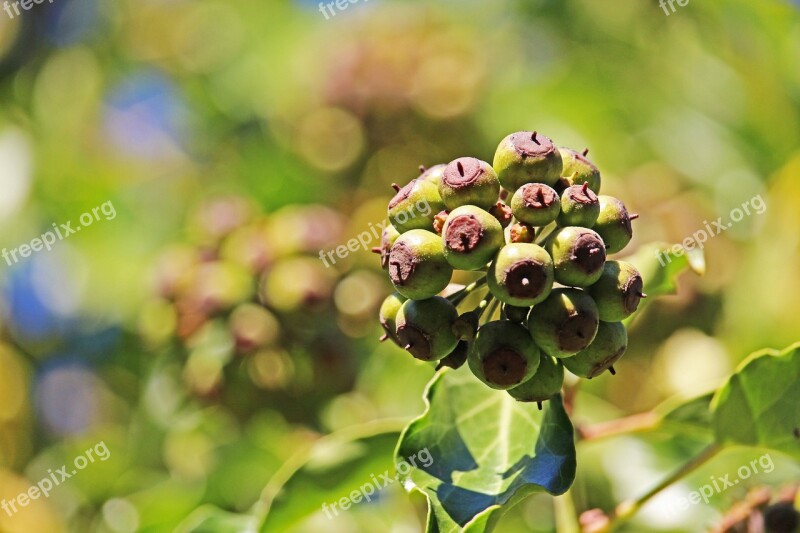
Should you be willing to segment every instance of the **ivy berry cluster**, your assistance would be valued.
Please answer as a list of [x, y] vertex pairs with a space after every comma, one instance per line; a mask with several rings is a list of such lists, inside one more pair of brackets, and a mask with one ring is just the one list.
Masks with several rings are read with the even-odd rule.
[[[622, 321], [635, 312], [643, 295], [642, 276], [632, 264], [607, 257], [623, 250], [632, 238], [632, 216], [620, 199], [599, 194], [602, 176], [585, 152], [556, 147], [551, 139], [535, 131], [519, 131], [502, 139], [491, 164], [473, 157], [464, 157], [427, 169], [402, 188], [394, 184], [396, 194], [388, 204], [389, 225], [383, 232], [381, 246], [375, 249], [396, 290], [383, 303], [379, 315], [385, 335], [418, 359], [456, 368], [467, 362], [474, 375], [491, 388], [505, 390], [518, 401], [541, 403], [561, 391], [565, 367], [576, 376], [592, 379], [607, 370], [614, 374], [613, 365], [627, 349], [627, 331]], [[455, 270], [479, 272], [483, 275], [459, 291], [448, 290]], [[433, 207], [426, 214], [408, 209], [421, 201]], [[489, 287], [484, 299], [468, 298], [484, 287]], [[457, 307], [471, 301], [474, 308], [459, 312]]]

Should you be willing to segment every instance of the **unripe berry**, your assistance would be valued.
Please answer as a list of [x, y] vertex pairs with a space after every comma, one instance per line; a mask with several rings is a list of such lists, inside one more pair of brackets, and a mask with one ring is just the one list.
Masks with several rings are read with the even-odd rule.
[[493, 165], [502, 186], [509, 191], [514, 191], [525, 184], [537, 182], [552, 185], [556, 184], [562, 174], [562, 163], [561, 156], [558, 150], [549, 138], [536, 132], [523, 131], [511, 134], [504, 138], [499, 145], [494, 156]]
[[561, 212], [558, 217], [557, 221], [559, 226], [579, 226], [590, 228], [594, 225], [600, 212], [600, 207], [598, 198], [592, 190], [588, 187], [588, 182], [581, 185], [574, 185], [569, 187], [562, 193], [561, 200]]
[[525, 381], [534, 375], [540, 363], [540, 352], [523, 326], [506, 321], [495, 321], [484, 324], [479, 330], [468, 357], [469, 367], [477, 378], [492, 388], [504, 390], [511, 388]]
[[335, 273], [333, 269], [326, 268], [320, 261], [307, 256], [296, 256], [279, 259], [263, 277], [260, 290], [261, 298], [272, 308], [283, 313], [300, 312], [304, 313], [309, 310], [318, 309], [330, 304], [330, 300], [335, 284]]
[[544, 226], [556, 220], [560, 212], [561, 204], [557, 192], [549, 186], [541, 183], [530, 183], [521, 186], [512, 196], [511, 205], [512, 212], [517, 220], [535, 226]]
[[480, 317], [475, 309], [473, 309], [460, 315], [453, 325], [453, 330], [457, 337], [462, 340], [470, 341], [474, 340], [476, 334], [479, 326]]
[[417, 300], [429, 298], [443, 290], [448, 284], [452, 276], [453, 270], [445, 258], [443, 246], [441, 237], [429, 231], [415, 229], [402, 234], [395, 242], [389, 254], [389, 274], [392, 282], [399, 293], [408, 298]]
[[589, 286], [598, 280], [602, 273], [606, 257], [606, 252], [604, 242], [597, 233], [592, 230], [580, 227], [565, 227], [557, 230], [550, 236], [545, 247], [550, 254], [553, 260], [556, 281], [566, 286], [579, 287]]
[[239, 303], [246, 301], [252, 296], [253, 290], [252, 276], [248, 270], [242, 266], [228, 261], [213, 261], [200, 264], [197, 268], [193, 293], [194, 297], [204, 311], [211, 313], [221, 310], [230, 308]]
[[403, 187], [398, 189], [396, 194], [388, 204], [388, 216], [391, 223], [401, 234], [407, 231], [415, 229], [432, 230], [434, 218], [445, 207], [439, 194], [438, 187], [429, 181], [415, 179]]
[[490, 208], [488, 212], [492, 215], [498, 220], [501, 225], [501, 227], [506, 228], [511, 222], [513, 218], [513, 214], [511, 208], [507, 205], [502, 202], [503, 201], [498, 201], [494, 206]]
[[388, 268], [389, 254], [394, 243], [400, 235], [400, 234], [395, 227], [391, 225], [387, 225], [383, 230], [381, 236], [381, 243], [380, 247], [372, 248], [372, 251], [381, 255], [381, 267], [384, 269]]
[[551, 398], [560, 392], [563, 385], [564, 377], [564, 370], [561, 361], [542, 352], [539, 366], [533, 377], [519, 385], [508, 390], [508, 393], [517, 400], [523, 402], [537, 402], [541, 410], [541, 403]]
[[446, 165], [444, 164], [438, 164], [426, 169], [422, 166], [420, 167], [421, 175], [417, 179], [425, 181], [432, 183], [438, 187], [444, 172]]
[[251, 303], [244, 303], [235, 308], [229, 318], [229, 327], [235, 342], [237, 353], [248, 353], [271, 344], [277, 340], [281, 329], [277, 318], [263, 306]]
[[397, 329], [396, 334], [400, 345], [412, 354], [415, 358], [425, 361], [435, 361], [443, 358], [452, 352], [458, 344], [458, 340], [452, 330], [452, 325], [458, 316], [456, 309], [450, 301], [437, 295], [429, 299], [419, 300], [409, 300], [404, 302], [396, 317]]
[[591, 297], [582, 290], [570, 288], [559, 288], [553, 290], [548, 298], [536, 306], [532, 310], [528, 320], [528, 326], [531, 335], [536, 344], [546, 353], [554, 357], [562, 358], [571, 356], [586, 348], [593, 340], [597, 332], [599, 321], [597, 306]]
[[629, 263], [622, 261], [608, 261], [605, 265], [601, 276], [597, 282], [587, 289], [597, 304], [599, 312], [600, 320], [608, 322], [617, 322], [626, 318], [635, 312], [639, 304], [640, 299], [645, 296], [642, 292], [643, 288], [643, 283], [641, 275], [635, 267]]
[[559, 148], [562, 161], [562, 177], [561, 181], [565, 187], [582, 184], [587, 181], [589, 188], [597, 194], [600, 190], [601, 182], [601, 176], [597, 167], [590, 161], [586, 157], [588, 150], [586, 150], [582, 153], [568, 148]]
[[438, 186], [439, 193], [447, 209], [452, 210], [464, 205], [474, 205], [488, 210], [497, 202], [500, 189], [500, 184], [494, 170], [488, 163], [472, 157], [462, 157], [453, 161], [446, 166]]
[[433, 229], [436, 234], [441, 235], [446, 221], [448, 216], [448, 211], [441, 211], [435, 216], [433, 224]]
[[553, 262], [547, 252], [538, 245], [526, 243], [505, 245], [499, 252], [490, 267], [488, 274], [488, 287], [492, 294], [503, 303], [523, 307], [530, 307], [545, 299], [551, 291], [554, 278], [553, 271]]
[[444, 367], [447, 367], [455, 369], [460, 368], [467, 360], [469, 349], [469, 341], [459, 341], [458, 343], [452, 352], [444, 358], [440, 359], [436, 367], [437, 371]]
[[612, 365], [625, 353], [628, 341], [627, 332], [622, 322], [600, 322], [597, 333], [592, 343], [585, 349], [573, 356], [562, 360], [565, 367], [571, 372], [577, 376], [590, 379], [599, 375], [608, 369], [614, 374]]
[[504, 303], [503, 308], [506, 317], [509, 321], [522, 324], [522, 323], [526, 323], [528, 315], [530, 311], [530, 307], [521, 307], [505, 304]]
[[533, 243], [536, 235], [535, 228], [527, 224], [521, 223], [514, 223], [505, 228], [504, 232], [505, 242], [509, 244], [514, 243]]
[[442, 233], [445, 259], [456, 269], [467, 270], [475, 270], [485, 267], [504, 244], [503, 230], [496, 218], [480, 208], [473, 206], [462, 206], [452, 211], [447, 217]]
[[600, 212], [593, 228], [602, 238], [606, 245], [608, 254], [616, 253], [625, 248], [632, 238], [632, 232], [631, 221], [634, 217], [629, 214], [623, 202], [611, 196], [600, 195], [598, 198], [600, 205]]
[[396, 335], [397, 326], [396, 323], [396, 318], [400, 309], [407, 298], [396, 292], [386, 297], [379, 310], [379, 320], [385, 334], [380, 340], [390, 339], [399, 345], [399, 342]]

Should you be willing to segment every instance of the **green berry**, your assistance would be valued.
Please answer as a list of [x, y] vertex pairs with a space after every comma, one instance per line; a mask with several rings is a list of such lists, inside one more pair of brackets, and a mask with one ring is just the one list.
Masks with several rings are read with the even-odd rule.
[[330, 297], [333, 292], [336, 279], [335, 270], [327, 268], [318, 260], [314, 260], [310, 257], [301, 255], [283, 258], [279, 260], [264, 274], [260, 288], [260, 296], [271, 308], [283, 313], [290, 313], [297, 312], [306, 313], [308, 310], [322, 308], [330, 304]]
[[464, 270], [475, 270], [485, 267], [492, 259], [504, 243], [503, 229], [497, 219], [485, 211], [477, 207], [469, 205], [456, 208], [448, 215], [442, 231], [445, 258], [453, 268]]
[[409, 300], [404, 302], [396, 318], [397, 328], [396, 333], [399, 343], [416, 358], [425, 361], [436, 361], [443, 358], [452, 352], [458, 343], [458, 339], [452, 331], [452, 325], [458, 316], [456, 309], [450, 301], [438, 296], [422, 300]]
[[446, 165], [444, 164], [438, 164], [426, 169], [424, 166], [420, 166], [421, 175], [417, 179], [428, 182], [432, 183], [438, 187], [444, 172]]
[[503, 201], [499, 201], [487, 211], [498, 220], [501, 225], [501, 227], [506, 228], [512, 221], [513, 217], [513, 213], [510, 207], [502, 202]]
[[623, 202], [611, 196], [600, 195], [598, 198], [600, 205], [600, 212], [593, 228], [602, 238], [607, 246], [607, 250], [609, 254], [616, 253], [625, 248], [632, 238], [632, 229], [631, 222], [637, 215], [630, 216]]
[[604, 242], [597, 233], [590, 229], [579, 227], [567, 227], [556, 230], [549, 238], [545, 247], [553, 259], [555, 280], [563, 285], [575, 287], [586, 287], [596, 282], [602, 274], [604, 264], [606, 260], [606, 252]]
[[528, 327], [533, 340], [545, 353], [558, 358], [568, 357], [575, 354], [589, 346], [598, 331], [599, 315], [596, 304], [590, 296], [582, 290], [571, 288], [559, 288], [553, 290], [549, 296], [532, 310], [528, 320]]
[[511, 201], [511, 208], [515, 218], [520, 221], [535, 226], [544, 226], [557, 219], [561, 209], [558, 193], [551, 187], [542, 183], [529, 183], [521, 186], [514, 194]]
[[372, 252], [381, 254], [381, 266], [384, 270], [388, 268], [389, 254], [394, 243], [400, 235], [400, 234], [395, 227], [391, 225], [387, 225], [383, 230], [381, 236], [381, 243], [380, 247], [372, 248]]
[[590, 228], [594, 225], [600, 212], [600, 207], [598, 198], [595, 194], [588, 186], [588, 181], [582, 185], [574, 185], [569, 187], [562, 193], [561, 200], [561, 212], [558, 217], [557, 221], [559, 226], [579, 226]]
[[492, 294], [503, 303], [523, 307], [530, 307], [544, 300], [551, 291], [554, 278], [552, 260], [546, 251], [538, 245], [526, 243], [507, 244], [499, 251], [488, 272], [488, 287]]
[[517, 400], [523, 402], [537, 402], [541, 410], [541, 403], [551, 398], [560, 392], [564, 381], [564, 369], [561, 361], [546, 354], [542, 353], [539, 366], [533, 377], [514, 388], [509, 389], [508, 393]]
[[229, 318], [229, 327], [238, 353], [250, 353], [258, 349], [275, 343], [280, 335], [281, 327], [279, 322], [275, 315], [261, 305], [247, 302], [240, 305], [234, 309]]
[[469, 342], [460, 340], [452, 352], [444, 358], [440, 359], [436, 367], [436, 371], [444, 367], [447, 367], [455, 369], [460, 368], [467, 360], [469, 348]]
[[628, 341], [627, 332], [622, 322], [601, 322], [593, 342], [585, 349], [573, 356], [563, 360], [564, 367], [577, 376], [590, 379], [599, 375], [608, 369], [614, 375], [613, 365], [625, 353]]
[[597, 167], [585, 157], [588, 153], [588, 149], [582, 153], [568, 148], [559, 148], [562, 161], [561, 183], [566, 187], [583, 184], [584, 182], [588, 182], [588, 187], [597, 194], [600, 190], [601, 182], [601, 176]]
[[467, 205], [474, 205], [488, 210], [497, 202], [500, 190], [500, 184], [494, 170], [488, 163], [472, 157], [462, 157], [453, 161], [446, 166], [438, 186], [439, 193], [446, 207], [450, 210]]
[[643, 292], [643, 280], [637, 269], [629, 263], [622, 261], [608, 261], [605, 265], [601, 276], [597, 282], [587, 289], [597, 304], [599, 312], [600, 320], [608, 322], [617, 322], [626, 318], [635, 312], [639, 304], [641, 298], [645, 296]]
[[502, 140], [497, 149], [493, 161], [493, 165], [501, 185], [509, 191], [514, 191], [525, 184], [537, 182], [549, 185], [556, 185], [562, 173], [562, 159], [558, 150], [549, 138], [536, 132], [523, 131], [509, 135]]
[[460, 315], [453, 325], [453, 330], [459, 339], [469, 341], [474, 340], [476, 334], [479, 326], [480, 317], [475, 309], [473, 309]]
[[503, 310], [507, 319], [512, 322], [519, 323], [526, 323], [528, 315], [530, 311], [530, 307], [523, 307], [515, 306], [507, 304], [503, 304]]
[[506, 321], [493, 321], [485, 324], [479, 329], [468, 358], [469, 367], [477, 378], [492, 388], [504, 390], [514, 387], [532, 377], [536, 372], [540, 362], [540, 352], [523, 326]]
[[397, 344], [399, 344], [396, 334], [397, 325], [396, 324], [396, 318], [403, 304], [408, 299], [396, 292], [386, 297], [379, 310], [379, 321], [386, 334], [380, 340], [390, 339]]
[[391, 249], [389, 256], [389, 274], [392, 282], [399, 293], [408, 298], [417, 300], [429, 298], [437, 294], [447, 286], [452, 276], [453, 270], [445, 258], [443, 245], [441, 237], [429, 231], [415, 229], [402, 234], [395, 242]]
[[439, 194], [437, 186], [429, 181], [414, 179], [404, 187], [400, 188], [396, 186], [397, 192], [388, 205], [388, 216], [391, 223], [400, 233], [415, 229], [432, 230], [434, 218], [445, 207]]
[[433, 227], [435, 233], [441, 235], [446, 221], [448, 216], [448, 212], [444, 210], [438, 213], [434, 218]]
[[513, 243], [534, 243], [536, 233], [534, 227], [523, 223], [513, 223], [504, 229], [505, 242], [510, 244]]

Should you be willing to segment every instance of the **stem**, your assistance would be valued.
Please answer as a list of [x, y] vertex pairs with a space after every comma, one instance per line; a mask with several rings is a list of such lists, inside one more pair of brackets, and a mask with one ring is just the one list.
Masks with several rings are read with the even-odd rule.
[[454, 306], [458, 306], [464, 299], [470, 295], [473, 291], [487, 283], [488, 279], [486, 275], [471, 283], [462, 289], [451, 295], [447, 297], [451, 302]]
[[[584, 380], [577, 380], [572, 387], [564, 387], [563, 394], [563, 401], [565, 410], [570, 418], [574, 415], [573, 414], [575, 403], [575, 398], [580, 387]], [[582, 428], [576, 424], [575, 428], [580, 438], [583, 438]]]
[[490, 291], [483, 300], [479, 304], [476, 310], [478, 321], [481, 318], [484, 312], [492, 301], [494, 300], [494, 296]]
[[492, 317], [496, 311], [497, 308], [499, 304], [499, 300], [493, 299], [489, 305], [487, 306], [486, 321], [491, 321]]
[[606, 422], [595, 424], [588, 426], [579, 426], [576, 428], [581, 440], [597, 440], [601, 439], [629, 433], [645, 431], [658, 427], [661, 421], [661, 417], [655, 413], [651, 412], [646, 412]]
[[[535, 240], [534, 243], [538, 245], [543, 245], [550, 236], [556, 229], [556, 225], [552, 223], [551, 224], [542, 228], [539, 234]], [[545, 230], [550, 230], [545, 234]]]
[[723, 448], [717, 444], [712, 443], [701, 451], [701, 452], [666, 478], [652, 489], [636, 500], [623, 502], [618, 505], [609, 515], [612, 527], [630, 518], [643, 506], [652, 498], [660, 492], [706, 463], [718, 454]]
[[557, 533], [580, 533], [580, 525], [578, 521], [574, 503], [570, 489], [562, 495], [554, 497], [553, 500], [555, 523]]

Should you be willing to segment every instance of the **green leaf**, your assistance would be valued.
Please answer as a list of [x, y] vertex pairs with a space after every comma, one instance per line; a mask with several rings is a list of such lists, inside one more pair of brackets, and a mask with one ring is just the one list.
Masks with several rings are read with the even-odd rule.
[[711, 431], [711, 415], [709, 407], [714, 393], [712, 392], [684, 401], [676, 406], [671, 402], [667, 402], [655, 411], [667, 411], [661, 417], [662, 425], [669, 430], [678, 434], [701, 437], [710, 441], [714, 438]]
[[198, 508], [190, 515], [175, 529], [175, 533], [253, 533], [257, 532], [256, 525], [254, 516], [231, 513], [210, 505], [206, 505]]
[[675, 294], [677, 287], [677, 277], [688, 268], [698, 275], [703, 275], [705, 271], [705, 262], [703, 250], [697, 248], [691, 249], [685, 249], [678, 244], [674, 247], [664, 244], [651, 244], [643, 246], [633, 255], [624, 259], [637, 267], [641, 274], [644, 282], [644, 291], [650, 297]]
[[[542, 412], [535, 405], [517, 402], [505, 392], [490, 389], [473, 377], [466, 366], [456, 371], [445, 370], [437, 375], [426, 390], [427, 411], [404, 430], [395, 454], [396, 468], [406, 490], [418, 489], [425, 494], [429, 502], [428, 532], [489, 531], [503, 512], [531, 493], [544, 490], [551, 494], [563, 494], [574, 481], [576, 459], [572, 425], [564, 409], [560, 396], [546, 403]], [[414, 458], [416, 466], [410, 465]]]
[[800, 459], [800, 342], [783, 351], [767, 350], [751, 355], [716, 393], [711, 404], [713, 426], [716, 439], [719, 444], [736, 444], [762, 447], [779, 451]]
[[345, 429], [323, 437], [308, 449], [299, 451], [274, 477], [263, 491], [261, 503], [254, 509], [255, 516], [262, 516], [260, 531], [267, 532], [288, 530], [316, 512], [325, 510], [324, 504], [328, 505], [329, 518], [342, 512], [331, 505], [341, 498], [350, 498], [350, 494], [371, 481], [372, 476], [378, 478], [392, 469], [392, 454], [401, 428], [407, 420], [387, 419]]

